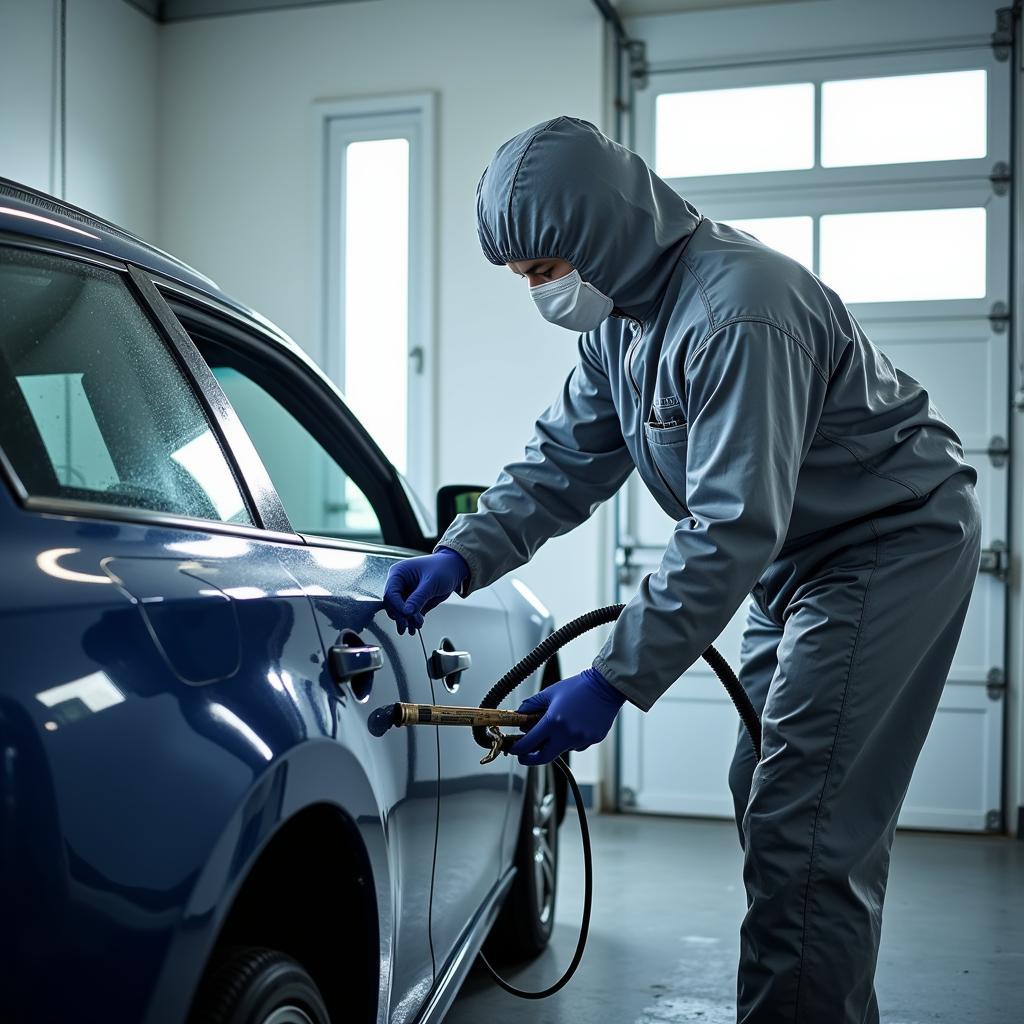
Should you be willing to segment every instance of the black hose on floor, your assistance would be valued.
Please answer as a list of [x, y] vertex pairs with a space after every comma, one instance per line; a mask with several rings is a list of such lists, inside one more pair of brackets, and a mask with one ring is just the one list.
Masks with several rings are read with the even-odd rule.
[[[541, 667], [562, 647], [587, 631], [616, 620], [625, 606], [621, 603], [589, 611], [557, 629], [518, 662], [493, 685], [481, 702], [480, 707], [494, 709], [520, 684]], [[534, 992], [517, 988], [501, 977], [481, 952], [480, 958], [498, 985], [510, 994], [527, 999], [542, 999], [554, 994], [568, 983], [581, 962], [588, 936], [592, 905], [593, 869], [589, 829], [582, 797], [577, 783], [564, 759], [560, 757], [553, 762], [566, 778], [571, 789], [579, 817], [584, 860], [584, 901], [581, 928], [575, 952], [568, 968], [554, 984], [543, 990]], [[723, 685], [734, 705], [747, 731], [757, 760], [761, 758], [761, 726], [759, 718], [749, 698], [729, 664], [714, 646], [709, 646], [702, 656]], [[473, 727], [473, 737], [479, 745], [490, 750], [494, 744], [484, 727]]]

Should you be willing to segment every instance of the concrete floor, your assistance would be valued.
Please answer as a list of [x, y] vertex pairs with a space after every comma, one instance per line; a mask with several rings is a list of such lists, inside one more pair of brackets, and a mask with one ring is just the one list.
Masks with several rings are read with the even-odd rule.
[[[532, 1024], [674, 1024], [692, 1021], [704, 1024], [735, 1024], [735, 969], [744, 899], [740, 877], [741, 859], [734, 828], [730, 823], [638, 816], [596, 815], [591, 818], [595, 859], [595, 896], [590, 938], [583, 964], [566, 989], [543, 1002], [522, 1002], [500, 991], [477, 964], [446, 1019], [446, 1024], [508, 1024], [530, 1020]], [[1014, 839], [899, 832], [894, 845], [877, 978], [883, 1024], [1005, 1024], [1024, 1021], [1024, 843]], [[577, 822], [570, 812], [563, 830], [556, 927], [551, 947], [533, 965], [507, 973], [512, 983], [539, 989], [553, 980], [568, 962], [577, 939], [582, 890]]]

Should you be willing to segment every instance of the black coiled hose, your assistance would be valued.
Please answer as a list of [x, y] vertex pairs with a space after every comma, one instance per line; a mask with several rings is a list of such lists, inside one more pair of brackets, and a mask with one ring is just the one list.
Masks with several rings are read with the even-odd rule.
[[[541, 667], [561, 648], [587, 631], [616, 620], [626, 605], [615, 604], [590, 611], [572, 620], [554, 631], [503, 675], [491, 688], [481, 702], [480, 707], [494, 709], [521, 683]], [[723, 685], [734, 705], [747, 731], [757, 759], [761, 757], [761, 727], [759, 718], [746, 693], [728, 663], [715, 647], [710, 646], [703, 652], [703, 658]], [[480, 746], [490, 749], [494, 743], [487, 736], [485, 727], [473, 727], [473, 737]]]
[[[598, 626], [616, 621], [625, 606], [620, 603], [590, 611], [567, 623], [553, 632], [517, 663], [494, 684], [481, 702], [480, 707], [494, 709], [522, 682], [545, 664], [555, 653], [572, 640]], [[520, 998], [539, 999], [545, 998], [560, 990], [573, 976], [582, 959], [588, 935], [592, 904], [593, 875], [591, 846], [584, 804], [577, 784], [564, 759], [560, 756], [553, 763], [567, 779], [579, 816], [584, 857], [584, 896], [581, 928], [575, 952], [569, 966], [559, 980], [544, 990], [532, 991], [517, 988], [501, 977], [481, 952], [480, 958], [495, 981], [506, 991]], [[713, 645], [703, 652], [704, 659], [723, 685], [734, 705], [748, 733], [757, 761], [761, 756], [761, 726], [759, 718], [740, 682], [725, 659]], [[493, 741], [487, 734], [486, 727], [473, 727], [473, 737], [479, 745], [489, 750], [493, 748]], [[505, 736], [503, 746], [505, 752], [519, 737]]]

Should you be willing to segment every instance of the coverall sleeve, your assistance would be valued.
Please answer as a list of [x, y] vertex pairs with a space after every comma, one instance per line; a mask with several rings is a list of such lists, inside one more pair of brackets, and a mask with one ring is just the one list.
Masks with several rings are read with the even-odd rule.
[[682, 372], [688, 422], [685, 444], [672, 444], [653, 454], [663, 475], [686, 505], [690, 515], [676, 524], [658, 570], [646, 577], [621, 614], [593, 666], [633, 703], [646, 712], [716, 638], [779, 550], [786, 538], [800, 467], [810, 447], [825, 398], [827, 377], [801, 342], [779, 328], [759, 321], [738, 321], [719, 328], [693, 352]]
[[625, 446], [607, 375], [596, 353], [591, 350], [586, 334], [578, 340], [579, 361], [567, 378], [559, 395], [539, 417], [522, 459], [504, 466], [495, 483], [482, 493], [475, 513], [459, 515], [437, 543], [461, 554], [471, 570], [459, 593], [465, 597], [529, 561], [538, 548], [548, 539], [566, 533], [587, 519], [603, 501], [615, 493], [633, 469], [632, 457]]

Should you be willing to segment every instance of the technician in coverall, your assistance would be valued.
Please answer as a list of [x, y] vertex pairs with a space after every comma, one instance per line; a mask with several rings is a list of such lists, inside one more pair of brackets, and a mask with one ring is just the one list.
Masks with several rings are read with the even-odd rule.
[[739, 736], [729, 779], [741, 837], [748, 909], [742, 925], [737, 1019], [750, 1024], [872, 1024], [880, 1019], [873, 984], [891, 843], [899, 811], [956, 649], [979, 562], [979, 507], [958, 437], [930, 404], [926, 390], [874, 347], [838, 296], [806, 269], [739, 230], [707, 219], [655, 175], [641, 159], [584, 121], [560, 116], [514, 137], [497, 151], [477, 187], [478, 230], [485, 257], [526, 277], [542, 316], [578, 333], [578, 362], [553, 403], [541, 414], [523, 458], [507, 465], [471, 514], [457, 517], [432, 554], [395, 564], [386, 587], [385, 608], [401, 629], [421, 626], [423, 614], [456, 591], [464, 597], [525, 563], [546, 540], [575, 528], [617, 491], [634, 468], [675, 526], [658, 570], [644, 578], [591, 667], [527, 699], [520, 709], [546, 712], [513, 749], [524, 764], [539, 765], [603, 739], [625, 699], [646, 712], [712, 642], [749, 595], [740, 678], [763, 722], [763, 755], [756, 765], [746, 735]]

